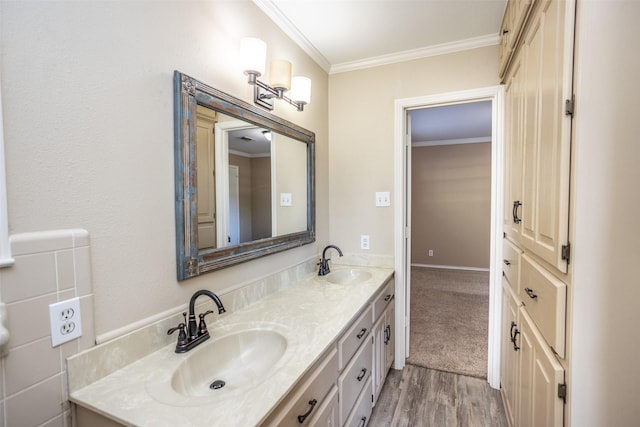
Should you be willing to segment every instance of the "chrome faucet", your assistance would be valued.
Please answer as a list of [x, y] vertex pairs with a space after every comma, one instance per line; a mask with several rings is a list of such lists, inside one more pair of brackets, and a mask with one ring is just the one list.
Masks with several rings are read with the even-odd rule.
[[182, 313], [186, 322], [180, 324], [176, 327], [169, 329], [167, 332], [168, 336], [176, 331], [179, 331], [178, 339], [175, 351], [177, 353], [182, 353], [186, 352], [207, 340], [210, 336], [205, 323], [205, 316], [214, 312], [210, 310], [203, 313], [199, 314], [199, 323], [196, 322], [195, 309], [195, 303], [197, 298], [202, 295], [208, 296], [217, 304], [219, 314], [225, 313], [225, 309], [219, 297], [213, 292], [206, 290], [199, 290], [192, 295], [189, 304], [189, 309], [188, 322], [186, 312]]
[[330, 268], [328, 263], [329, 259], [326, 258], [326, 254], [327, 250], [332, 248], [337, 250], [341, 258], [343, 255], [342, 251], [337, 246], [333, 245], [329, 245], [324, 248], [324, 249], [322, 253], [322, 257], [319, 263], [318, 262], [319, 268], [318, 276], [322, 276], [326, 275], [330, 273]]

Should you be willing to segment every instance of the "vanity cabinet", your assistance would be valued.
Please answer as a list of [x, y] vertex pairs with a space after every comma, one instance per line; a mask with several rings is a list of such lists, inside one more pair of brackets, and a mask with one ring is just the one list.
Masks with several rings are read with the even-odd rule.
[[367, 425], [373, 408], [394, 358], [395, 341], [393, 336], [394, 328], [394, 279], [391, 278], [336, 341], [296, 387], [271, 414], [262, 425], [267, 426], [332, 426], [363, 427]]

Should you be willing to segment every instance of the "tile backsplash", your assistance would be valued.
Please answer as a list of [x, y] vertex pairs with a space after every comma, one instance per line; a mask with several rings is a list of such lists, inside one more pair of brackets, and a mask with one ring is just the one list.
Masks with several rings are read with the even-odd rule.
[[[11, 337], [3, 350], [7, 356], [0, 358], [0, 382], [0, 427], [18, 426], [71, 427], [70, 409], [67, 398], [65, 358], [84, 350], [93, 347], [95, 342], [93, 322], [93, 294], [91, 280], [89, 233], [81, 228], [18, 234], [10, 236], [11, 252], [15, 261], [13, 266], [0, 269], [0, 300], [7, 305], [7, 328]], [[48, 305], [75, 297], [80, 297], [83, 336], [56, 347], [51, 347]]]

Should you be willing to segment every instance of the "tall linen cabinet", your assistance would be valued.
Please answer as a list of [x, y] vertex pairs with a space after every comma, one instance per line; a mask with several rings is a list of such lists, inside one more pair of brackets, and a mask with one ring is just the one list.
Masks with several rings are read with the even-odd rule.
[[504, 210], [502, 340], [501, 390], [509, 425], [515, 427], [536, 426], [555, 427], [564, 425], [567, 387], [565, 376], [570, 356], [566, 344], [567, 296], [571, 286], [570, 265], [570, 216], [571, 130], [573, 111], [572, 87], [575, 15], [575, 0], [508, 0], [500, 32], [499, 67], [500, 78], [505, 85], [505, 201]]

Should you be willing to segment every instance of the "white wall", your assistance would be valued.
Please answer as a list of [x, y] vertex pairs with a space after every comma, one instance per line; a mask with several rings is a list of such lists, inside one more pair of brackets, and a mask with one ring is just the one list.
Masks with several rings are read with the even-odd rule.
[[640, 38], [640, 1], [598, 1], [578, 1], [578, 19], [576, 67], [575, 172], [575, 197], [573, 257], [573, 302], [571, 375], [568, 380], [571, 426], [589, 427], [638, 425], [640, 418], [640, 370], [638, 362], [640, 351], [640, 326], [638, 263], [640, 255], [640, 175], [639, 160], [640, 110], [640, 60], [637, 43]]
[[[77, 227], [88, 231], [91, 241], [92, 282], [95, 295], [95, 329], [98, 337], [164, 311], [179, 308], [200, 287], [224, 293], [226, 289], [314, 256], [328, 235], [327, 181], [327, 74], [292, 42], [249, 0], [232, 1], [100, 2], [57, 1], [53, 2], [0, 2], [1, 68], [6, 150], [9, 234]], [[172, 76], [176, 69], [249, 102], [253, 93], [238, 65], [238, 43], [243, 36], [257, 36], [268, 42], [268, 58], [287, 57], [293, 62], [294, 72], [310, 76], [313, 82], [312, 101], [301, 114], [285, 103], [277, 103], [275, 113], [317, 133], [317, 229], [319, 242], [181, 283], [177, 283], [175, 263], [173, 109]]]

